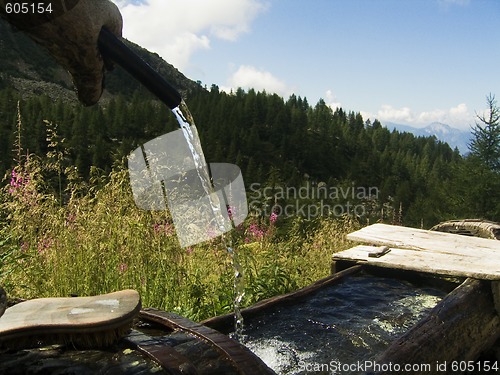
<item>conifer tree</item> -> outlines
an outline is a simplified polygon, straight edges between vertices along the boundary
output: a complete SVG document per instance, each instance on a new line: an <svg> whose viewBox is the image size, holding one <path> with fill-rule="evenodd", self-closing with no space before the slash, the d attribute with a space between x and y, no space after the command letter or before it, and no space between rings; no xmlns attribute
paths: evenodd
<svg viewBox="0 0 500 375"><path fill-rule="evenodd" d="M472 130L473 138L469 146L471 153L485 163L485 165L495 172L500 172L500 109L497 105L495 98L495 96L490 93L487 97L487 103L488 107L486 115L477 114L478 121Z"/></svg>

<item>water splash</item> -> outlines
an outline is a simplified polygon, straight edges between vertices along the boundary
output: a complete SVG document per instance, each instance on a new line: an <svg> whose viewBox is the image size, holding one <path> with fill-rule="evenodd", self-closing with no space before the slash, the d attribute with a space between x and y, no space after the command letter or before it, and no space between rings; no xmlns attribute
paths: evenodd
<svg viewBox="0 0 500 375"><path fill-rule="evenodd" d="M300 363L304 364L312 358L314 358L315 353L308 351L299 349L295 343L281 339L277 337L273 337L269 338L261 338L254 340L245 342L245 345L255 354L262 359L264 363L278 374L297 375L301 373L300 368Z"/></svg>

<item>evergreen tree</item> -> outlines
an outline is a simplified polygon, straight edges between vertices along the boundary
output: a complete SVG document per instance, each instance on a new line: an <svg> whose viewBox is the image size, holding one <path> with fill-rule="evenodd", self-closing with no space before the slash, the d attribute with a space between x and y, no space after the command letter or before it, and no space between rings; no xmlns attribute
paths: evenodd
<svg viewBox="0 0 500 375"><path fill-rule="evenodd" d="M487 98L488 111L486 115L477 115L478 121L472 130L473 138L469 146L471 153L482 161L488 167L493 171L500 172L500 109L496 103L495 96L490 93Z"/></svg>

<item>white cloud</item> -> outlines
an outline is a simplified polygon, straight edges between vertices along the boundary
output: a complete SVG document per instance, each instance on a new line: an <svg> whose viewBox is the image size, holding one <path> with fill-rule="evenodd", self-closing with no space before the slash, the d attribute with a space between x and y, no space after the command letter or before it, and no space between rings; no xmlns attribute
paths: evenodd
<svg viewBox="0 0 500 375"><path fill-rule="evenodd" d="M197 50L210 48L210 41L215 38L231 41L236 40L241 34L249 32L251 23L257 16L268 8L268 4L263 0L168 0L145 0L141 1L121 0L113 0L119 7L124 20L124 26L123 33L125 37L142 46L157 53L180 70L184 70L188 66L191 55Z"/></svg>
<svg viewBox="0 0 500 375"><path fill-rule="evenodd" d="M474 116L470 113L465 103L461 103L456 106L457 107L450 108L448 115L450 119L450 123L462 123L467 122L467 126L471 124L471 120Z"/></svg>
<svg viewBox="0 0 500 375"><path fill-rule="evenodd" d="M252 66L242 65L231 76L228 81L227 87L221 88L226 91L234 90L240 87L244 89L248 89L252 88L258 91L264 90L269 93L275 93L285 98L292 94L294 90L283 81L279 79L269 72L264 70L260 70Z"/></svg>
<svg viewBox="0 0 500 375"><path fill-rule="evenodd" d="M433 122L444 122L444 118L446 117L447 111L440 109L433 109L435 110L420 112L416 117L416 122L425 124L426 125Z"/></svg>
<svg viewBox="0 0 500 375"><path fill-rule="evenodd" d="M332 90L327 90L325 94L325 101L328 106L334 111L338 108L342 107L342 105L339 101L338 103L338 98L333 94Z"/></svg>
<svg viewBox="0 0 500 375"><path fill-rule="evenodd" d="M364 118L377 119L383 123L386 122L390 122L406 124L418 127L422 127L434 122L441 122L462 129L468 129L470 124L472 124L474 120L474 115L470 113L466 104L465 103L461 103L456 106L446 109L435 109L428 111L416 112L408 107L395 108L390 105L384 105L375 113L361 112Z"/></svg>
<svg viewBox="0 0 500 375"><path fill-rule="evenodd" d="M390 105L382 105L382 108L378 110L376 117L382 120L397 122L406 122L410 123L415 121L414 115L409 107L394 108Z"/></svg>

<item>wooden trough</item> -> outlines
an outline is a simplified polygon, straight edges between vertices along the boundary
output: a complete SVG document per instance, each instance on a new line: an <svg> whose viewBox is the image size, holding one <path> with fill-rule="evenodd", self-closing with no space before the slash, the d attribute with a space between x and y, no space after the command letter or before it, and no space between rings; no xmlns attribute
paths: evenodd
<svg viewBox="0 0 500 375"><path fill-rule="evenodd" d="M396 373L388 365L420 365L431 366L404 373L423 374L465 373L464 368L470 373L476 373L490 365L488 373L496 373L500 366L500 242L495 239L499 232L500 224L475 220L463 220L443 223L431 231L379 224L373 225L348 235L348 239L366 244L333 255L332 275L298 291L267 299L243 310L243 318L251 318L271 308L291 305L323 288L348 279L352 275L363 271L390 278L400 278L419 283L430 283L450 291L440 302L409 330L390 344L388 348L374 359L374 371L366 370L370 374ZM205 325L226 333L232 329L233 315L228 314L203 321Z"/></svg>
<svg viewBox="0 0 500 375"><path fill-rule="evenodd" d="M463 282L449 294L424 318L410 330L391 344L387 350L379 356L375 362L381 364L374 373L380 374L391 373L389 364L427 364L431 366L425 373L443 373L443 369L447 367L448 373L458 373L467 371L474 373L479 370L484 363L493 364L488 373L496 373L500 365L500 240L461 236L454 234L469 228L479 228L484 237L488 237L485 233L496 235L500 226L494 223L483 225L477 221L447 222L437 228L443 232L437 232L379 224L375 224L348 235L348 239L369 244L357 246L351 249L334 254L332 268L334 272L361 265L387 271L401 270L438 275L447 278L466 278ZM487 352L489 360L482 362L477 360ZM424 373L420 369L404 373ZM451 365L456 365L452 372ZM469 368L463 364L470 364Z"/></svg>

